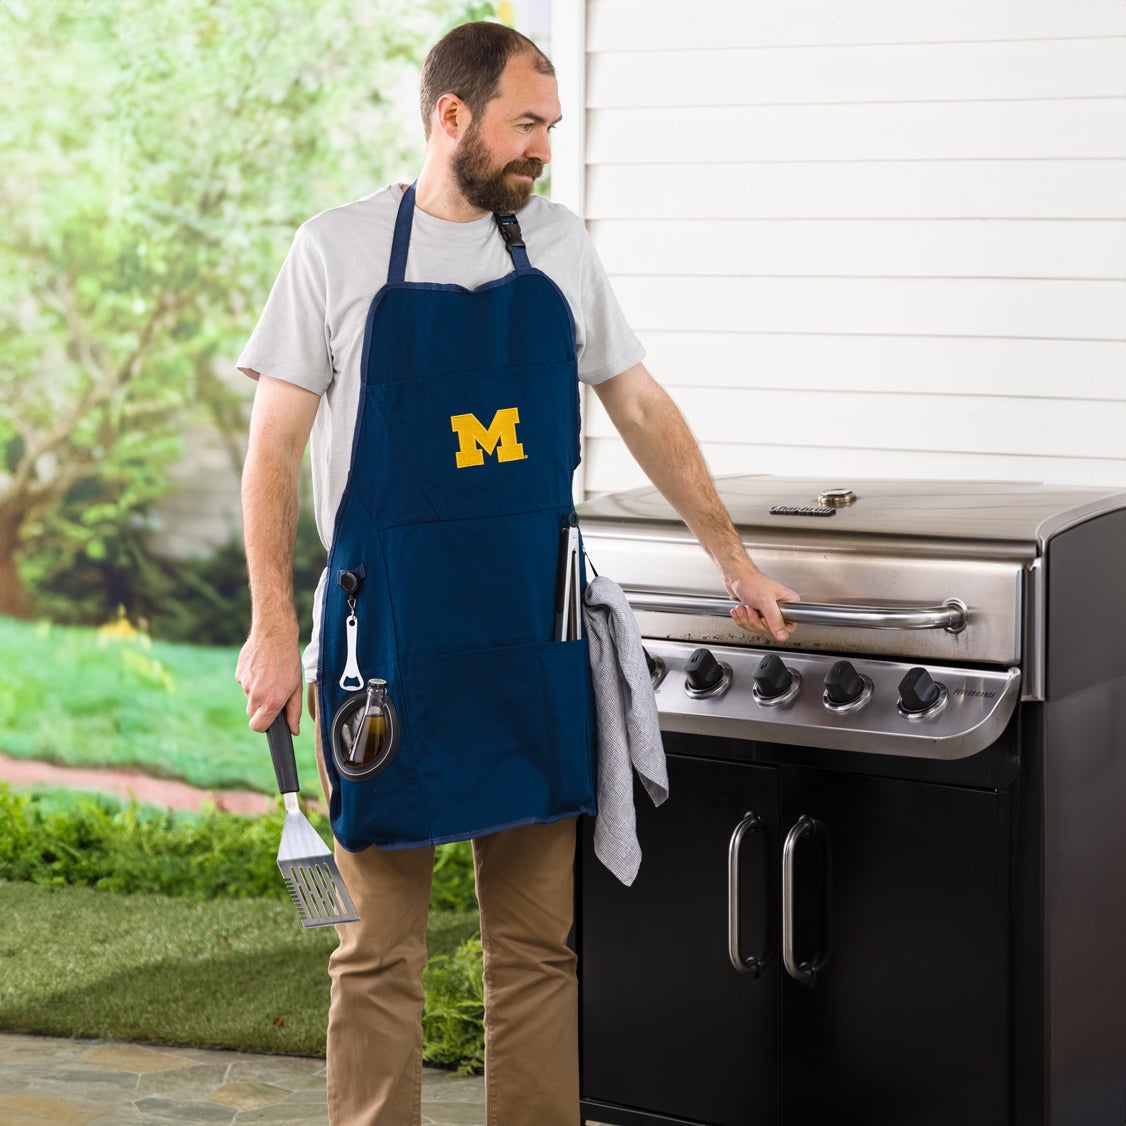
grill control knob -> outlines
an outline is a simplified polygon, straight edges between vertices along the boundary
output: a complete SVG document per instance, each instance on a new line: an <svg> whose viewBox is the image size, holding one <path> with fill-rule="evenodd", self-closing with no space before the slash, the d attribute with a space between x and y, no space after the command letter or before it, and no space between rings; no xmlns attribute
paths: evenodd
<svg viewBox="0 0 1126 1126"><path fill-rule="evenodd" d="M707 648L698 648L690 656L685 667L687 686L691 694L704 695L716 692L721 688L725 669Z"/></svg>
<svg viewBox="0 0 1126 1126"><path fill-rule="evenodd" d="M832 666L824 681L824 694L826 702L832 707L841 708L858 702L864 694L868 683L857 671L850 661L840 660Z"/></svg>
<svg viewBox="0 0 1126 1126"><path fill-rule="evenodd" d="M768 654L761 659L753 675L753 694L758 703L770 706L787 702L795 696L800 686L801 679L798 673L784 664L776 654Z"/></svg>
<svg viewBox="0 0 1126 1126"><path fill-rule="evenodd" d="M771 699L783 695L790 687L793 679L791 670L775 654L769 654L760 661L753 676L754 684L760 696L765 699Z"/></svg>
<svg viewBox="0 0 1126 1126"><path fill-rule="evenodd" d="M902 713L909 716L922 716L936 711L946 699L946 690L942 685L934 681L926 669L921 667L914 667L907 672L899 684L899 706Z"/></svg>
<svg viewBox="0 0 1126 1126"><path fill-rule="evenodd" d="M662 659L651 654L648 650L643 647L643 652L645 659L652 686L655 690L663 680L666 674L667 670L665 663Z"/></svg>

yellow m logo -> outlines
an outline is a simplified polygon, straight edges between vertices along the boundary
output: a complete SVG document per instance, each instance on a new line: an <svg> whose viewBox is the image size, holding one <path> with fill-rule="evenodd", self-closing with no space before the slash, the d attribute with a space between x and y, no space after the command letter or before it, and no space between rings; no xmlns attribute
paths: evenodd
<svg viewBox="0 0 1126 1126"><path fill-rule="evenodd" d="M518 408L498 409L487 429L473 413L451 416L451 429L459 437L460 447L456 454L456 464L458 468L483 465L485 452L491 455L495 452L498 463L525 459L524 447L516 438L516 425L520 421Z"/></svg>

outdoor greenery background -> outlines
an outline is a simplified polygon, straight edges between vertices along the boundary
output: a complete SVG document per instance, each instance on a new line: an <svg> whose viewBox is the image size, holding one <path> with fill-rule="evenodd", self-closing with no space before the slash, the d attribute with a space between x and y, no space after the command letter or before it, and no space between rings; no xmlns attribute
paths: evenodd
<svg viewBox="0 0 1126 1126"><path fill-rule="evenodd" d="M0 206L0 708L0 752L68 764L132 766L210 787L275 788L263 740L248 731L233 668L250 612L241 546L233 541L201 559L158 558L150 548L159 505L190 428L208 427L238 466L249 401L225 379L256 318L296 227L312 214L418 171L422 134L413 100L419 63L430 42L464 19L494 16L511 6L462 0L183 0L175 5L136 0L2 1L0 9ZM0 903L54 920L80 910L102 912L106 943L129 930L110 923L125 916L180 918L163 902L234 896L263 903L273 929L283 886L273 865L280 820L160 817L87 799L22 798L0 785ZM61 927L4 942L0 1025L88 1035L166 1036L162 1028L89 1024L99 1005L80 1012L43 989L75 970L74 928ZM432 1003L427 1041L434 1059L474 1067L478 1051L480 953L455 926L428 974ZM237 1008L240 992L215 983L235 955L173 955L156 943L121 962L115 975L182 957L212 1010L223 995ZM295 571L304 622L324 556L307 513L301 517ZM457 891L444 906L464 922L471 879L464 847L445 860ZM199 1040L267 1047L272 1034L217 1033L209 1017ZM306 974L311 947L293 919L293 974ZM317 788L308 731L297 744L305 790ZM315 1036L274 1042L278 1050L319 1050ZM270 949L276 975L284 975L286 954ZM313 1030L322 1023L319 995L311 1000ZM159 1025L168 1006L141 1008ZM214 866L211 884L199 884L200 866ZM166 927L177 942L194 928Z"/></svg>
<svg viewBox="0 0 1126 1126"><path fill-rule="evenodd" d="M169 639L193 622L192 640L232 642L214 611L229 599L238 550L189 567L150 559L145 536L189 423L208 425L232 443L245 431L246 400L223 381L251 330L296 227L310 215L418 170L422 128L411 102L420 60L430 42L462 19L492 14L492 6L455 0L390 0L358 5L346 0L188 0L171 6L136 0L79 0L61 5L9 0L0 7L0 152L0 202L6 221L0 263L0 613L97 624L123 606L131 619L146 617L154 634Z"/></svg>

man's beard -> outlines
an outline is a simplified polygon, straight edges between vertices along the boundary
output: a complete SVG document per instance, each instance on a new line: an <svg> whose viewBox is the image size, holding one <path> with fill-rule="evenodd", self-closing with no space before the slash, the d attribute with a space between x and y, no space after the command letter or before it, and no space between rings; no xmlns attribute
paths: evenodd
<svg viewBox="0 0 1126 1126"><path fill-rule="evenodd" d="M452 168L462 195L473 206L490 212L505 213L518 211L527 204L533 192L533 184L523 181L510 183L507 178L512 173L530 176L535 180L542 174L543 162L530 158L513 161L493 172L491 157L475 126L472 125L453 155Z"/></svg>

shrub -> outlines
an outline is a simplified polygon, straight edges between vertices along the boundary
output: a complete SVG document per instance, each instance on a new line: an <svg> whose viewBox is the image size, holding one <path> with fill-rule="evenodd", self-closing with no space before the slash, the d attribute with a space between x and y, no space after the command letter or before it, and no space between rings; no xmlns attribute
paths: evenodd
<svg viewBox="0 0 1126 1126"><path fill-rule="evenodd" d="M43 886L84 886L121 893L153 893L197 899L259 897L284 899L288 893L275 865L283 815L280 810L258 818L209 811L197 816L145 808L132 801L123 806L109 798L81 797L65 802L0 786L0 879L31 882Z"/></svg>
<svg viewBox="0 0 1126 1126"><path fill-rule="evenodd" d="M107 796L22 792L0 783L0 880L32 882L41 886L84 886L120 893L154 893L195 899L260 897L285 899L288 893L275 864L284 815L281 805L269 815L247 816L211 810L198 815L145 807L132 800L125 804ZM471 844L462 842L437 847L431 905L434 911L461 913L476 911ZM332 839L327 819L313 809L305 812L322 839Z"/></svg>
<svg viewBox="0 0 1126 1126"><path fill-rule="evenodd" d="M445 1066L457 1065L458 1074L469 1074L482 1069L484 1064L483 1024L484 1002L482 950L479 938L474 937L465 941L453 954L431 958L422 973L426 999L422 1020L424 1036L424 1057L426 1061Z"/></svg>
<svg viewBox="0 0 1126 1126"><path fill-rule="evenodd" d="M436 846L431 902L432 909L460 912L477 910L475 892L474 871L471 842L464 841Z"/></svg>

